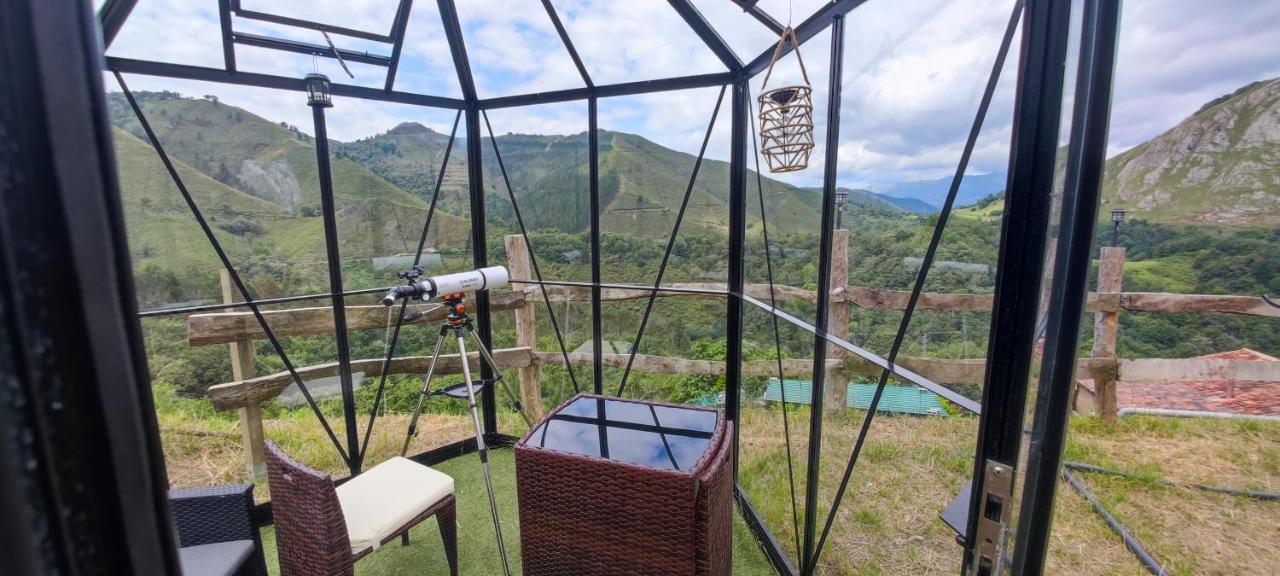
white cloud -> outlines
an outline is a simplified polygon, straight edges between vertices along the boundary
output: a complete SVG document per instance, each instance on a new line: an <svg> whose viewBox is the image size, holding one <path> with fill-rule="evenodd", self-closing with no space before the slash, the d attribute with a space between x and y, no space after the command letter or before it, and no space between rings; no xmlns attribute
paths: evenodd
<svg viewBox="0 0 1280 576"><path fill-rule="evenodd" d="M1013 0L920 0L912 3L874 0L848 14L846 25L838 165L841 186L944 176L954 171ZM1252 81L1280 75L1280 61L1273 48L1280 43L1280 4L1247 0L1129 0L1124 5L1111 134L1112 152L1123 150L1170 128L1207 101ZM602 84L720 71L724 67L666 3L556 0L554 4L595 83ZM528 0L470 0L458 3L471 64L482 97L577 87L583 83L539 2ZM141 1L112 48L112 55L214 67L223 64L215 3L178 0ZM601 127L639 133L662 144L696 153L719 89L707 89L601 100ZM396 89L436 95L460 96L456 74L434 1L414 3ZM136 89L171 89L194 95L210 93L262 116L310 129L310 113L297 93L131 76ZM383 131L404 120L416 120L445 131L453 112L340 99L330 118L330 134L346 141ZM397 0L357 0L334 2L245 0L247 8L275 11L378 32L388 30ZM1018 54L1016 41L971 165L972 172L1005 170ZM576 133L586 129L585 102L504 110L491 114L496 132ZM821 181L828 94L829 33L822 33L802 48L814 90L817 147L807 171L785 176L789 181L812 186ZM770 46L773 34L725 0L694 0L696 5L745 62ZM298 77L311 70L312 58L241 47L237 52L241 69ZM356 81L345 80L335 64L322 58L319 66L335 80L381 87L383 69L355 64ZM319 42L308 33L237 20L240 29ZM708 155L727 159L728 109L723 111ZM826 0L795 0L793 22L801 21ZM787 58L770 86L798 79L793 58ZM759 5L785 24L787 0L763 0ZM345 48L376 51L385 45L334 37ZM762 78L756 77L750 88L758 93Z"/></svg>

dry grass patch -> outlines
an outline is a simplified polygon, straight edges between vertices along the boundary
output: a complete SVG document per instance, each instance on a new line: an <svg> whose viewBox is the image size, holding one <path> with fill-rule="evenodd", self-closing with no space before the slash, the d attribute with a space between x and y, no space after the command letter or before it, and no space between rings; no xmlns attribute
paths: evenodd
<svg viewBox="0 0 1280 576"><path fill-rule="evenodd" d="M1280 503L1159 486L1153 478L1277 491L1280 486L1280 424L1213 420L1126 417L1113 427L1085 417L1072 419L1066 459L1138 473L1144 479L1130 480L1083 472L1078 475L1147 548L1175 574L1265 574L1280 564ZM820 574L955 574L961 557L952 531L937 517L970 477L978 420L970 416L943 418L880 415L875 420L821 559ZM214 413L206 401L176 398L160 389L156 396L170 485L183 486L244 481L245 473L239 426L234 413ZM779 542L795 558L795 542L781 414L776 408L749 405L742 412L739 482ZM1058 492L1047 573L1126 575L1143 573L1141 566L1080 496L1063 482ZM311 412L297 409L265 420L265 434L301 461L342 478L347 470ZM819 528L832 501L864 413L846 410L824 417L823 458L819 476ZM470 415L424 414L410 452L416 453L473 436ZM406 414L390 414L378 419L366 461L373 464L398 453L409 420ZM797 499L804 506L809 410L791 408L792 442ZM516 414L500 413L500 430L516 435L526 427ZM341 435L341 415L329 419ZM263 486L256 491L260 500L270 496ZM363 434L367 416L360 417L359 430Z"/></svg>

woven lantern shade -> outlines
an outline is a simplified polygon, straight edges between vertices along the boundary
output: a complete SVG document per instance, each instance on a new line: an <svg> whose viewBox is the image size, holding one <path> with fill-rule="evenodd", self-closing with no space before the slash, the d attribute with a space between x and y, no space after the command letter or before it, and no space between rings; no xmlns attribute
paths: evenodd
<svg viewBox="0 0 1280 576"><path fill-rule="evenodd" d="M794 30L788 27L784 31L777 44L768 70L762 84L762 93L758 96L761 148L771 172L776 173L799 171L807 168L810 154L814 146L812 112L811 87L800 53ZM793 45L804 81L804 85L795 85L766 89L769 78L782 52L783 47L789 40Z"/></svg>

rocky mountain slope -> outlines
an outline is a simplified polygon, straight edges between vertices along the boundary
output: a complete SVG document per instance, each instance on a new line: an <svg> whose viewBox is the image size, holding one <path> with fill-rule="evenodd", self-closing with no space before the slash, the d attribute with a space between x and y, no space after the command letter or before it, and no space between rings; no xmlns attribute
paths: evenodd
<svg viewBox="0 0 1280 576"><path fill-rule="evenodd" d="M1170 130L1109 160L1104 182L1105 208L1125 208L1138 217L1159 222L1193 222L1244 225L1280 225L1280 78L1248 84L1234 93L1215 100Z"/></svg>

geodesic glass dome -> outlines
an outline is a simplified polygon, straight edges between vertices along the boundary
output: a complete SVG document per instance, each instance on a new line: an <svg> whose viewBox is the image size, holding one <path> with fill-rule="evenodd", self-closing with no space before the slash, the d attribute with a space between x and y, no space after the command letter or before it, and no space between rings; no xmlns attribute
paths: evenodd
<svg viewBox="0 0 1280 576"><path fill-rule="evenodd" d="M422 463L446 463L476 449L464 405L446 394L419 395L442 310L430 303L384 307L379 301L405 269L431 276L501 265L511 273L511 287L474 292L464 304L494 362L478 362L483 439L499 448L514 443L541 415L578 393L717 407L734 426L735 570L788 574L851 573L862 561L903 562L884 533L919 535L930 559L919 565L988 575L1007 563L1020 573L1042 570L1084 299L1106 129L1117 12L1113 2L1025 0L911 5L859 0L610 2L482 1L315 3L239 0L182 4L109 0L99 7L110 113L127 232L171 484L262 477L264 437L319 467L350 478L399 451ZM928 127L956 143L945 150L897 150L902 159L944 153L954 165L934 216L922 219L919 233L890 230L882 218L902 211L855 185L870 142L899 128L892 117L921 113L916 98L934 88L968 91L972 105ZM757 99L762 74L777 57L781 84L807 83L812 104L806 168L777 175L761 160ZM945 242L961 185L993 141L1007 173L1003 213L989 220L989 261L969 261ZM876 64L904 45L925 40L956 45L954 62ZM899 453L876 440L878 433L915 437L918 454ZM798 73L792 47L774 48L787 29L804 51L807 73ZM867 255L859 249L888 235L902 251ZM996 114L1011 120L1008 134L984 133L984 122ZM1039 383L1038 407L1026 418L1033 366ZM953 358L929 358L929 345L958 350ZM454 384L462 361L439 369ZM919 499L926 514L895 513ZM924 416L884 421L884 412ZM1023 442L1025 423L1037 441Z"/></svg>

